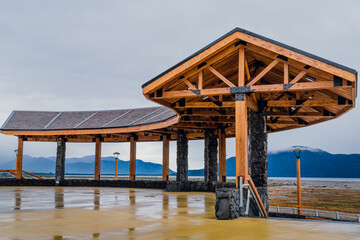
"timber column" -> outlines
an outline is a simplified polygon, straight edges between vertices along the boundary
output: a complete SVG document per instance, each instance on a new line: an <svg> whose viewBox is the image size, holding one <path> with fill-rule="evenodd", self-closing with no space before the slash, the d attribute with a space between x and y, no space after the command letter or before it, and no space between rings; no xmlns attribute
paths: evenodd
<svg viewBox="0 0 360 240"><path fill-rule="evenodd" d="M219 148L219 182L226 182L226 175L227 177L226 168L226 141L225 130L226 129L222 128L218 130Z"/></svg>
<svg viewBox="0 0 360 240"><path fill-rule="evenodd" d="M259 104L259 111L255 112L249 109L248 113L249 125L249 152L250 170L250 174L257 189L264 206L267 211L269 207L268 202L267 175L267 170L268 166L267 161L267 143L266 120L266 106Z"/></svg>
<svg viewBox="0 0 360 240"><path fill-rule="evenodd" d="M237 188L241 176L245 182L249 180L248 177L248 148L248 120L247 116L248 114L247 103L247 99L245 94L235 94L235 131L236 143L235 141L236 147L236 186Z"/></svg>
<svg viewBox="0 0 360 240"><path fill-rule="evenodd" d="M205 132L205 137L204 144L205 142L204 153L204 179L205 183L214 182L212 181L217 181L217 168L218 170L217 161L217 146L218 148L217 138L215 134L214 135L214 130L206 129Z"/></svg>
<svg viewBox="0 0 360 240"><path fill-rule="evenodd" d="M129 179L131 180L135 180L136 176L136 141L135 136L131 136L130 139L130 166Z"/></svg>
<svg viewBox="0 0 360 240"><path fill-rule="evenodd" d="M182 182L186 182L188 179L188 140L186 134L183 130L179 130L177 134L177 175L176 180Z"/></svg>
<svg viewBox="0 0 360 240"><path fill-rule="evenodd" d="M169 179L169 137L166 135L164 135L162 141L163 139L163 162L162 177L162 181L168 181Z"/></svg>
<svg viewBox="0 0 360 240"><path fill-rule="evenodd" d="M101 137L99 136L95 138L95 163L94 176L94 180L100 180L101 172Z"/></svg>
<svg viewBox="0 0 360 240"><path fill-rule="evenodd" d="M57 151L56 162L55 179L56 183L57 183L64 180L65 168L65 160L66 144L65 137L63 136L57 138Z"/></svg>
<svg viewBox="0 0 360 240"><path fill-rule="evenodd" d="M22 179L22 171L23 153L23 142L24 138L22 137L18 137L18 145L16 161L16 179Z"/></svg>

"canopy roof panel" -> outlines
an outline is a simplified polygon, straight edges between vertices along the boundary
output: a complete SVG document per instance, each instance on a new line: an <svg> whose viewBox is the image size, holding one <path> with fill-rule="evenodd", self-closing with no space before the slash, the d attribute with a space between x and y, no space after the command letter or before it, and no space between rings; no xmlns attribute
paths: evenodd
<svg viewBox="0 0 360 240"><path fill-rule="evenodd" d="M97 111L60 112L25 111L14 111L3 125L1 129L3 131L41 131L64 130L98 129L117 128L122 128L139 126L164 122L177 116L172 110L164 107L152 107L150 108L129 109L121 110Z"/></svg>

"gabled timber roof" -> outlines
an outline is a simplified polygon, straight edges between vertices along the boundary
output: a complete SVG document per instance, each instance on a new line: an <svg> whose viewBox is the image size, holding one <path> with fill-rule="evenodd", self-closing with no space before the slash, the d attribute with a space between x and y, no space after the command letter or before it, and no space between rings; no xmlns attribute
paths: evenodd
<svg viewBox="0 0 360 240"><path fill-rule="evenodd" d="M333 119L352 109L355 105L357 77L357 71L348 67L336 63L245 30L236 28L151 80L143 85L143 93L148 99L173 109L179 114L180 120L177 125L186 126L190 128L225 128L227 136L234 136L235 102L245 98L249 109L258 111L261 106L266 106L267 116L267 132L277 132L307 126Z"/></svg>
<svg viewBox="0 0 360 240"><path fill-rule="evenodd" d="M354 69L345 66L326 59L320 57L302 50L296 48L269 38L263 36L241 28L236 28L222 36L209 44L203 48L186 58L172 67L160 74L143 84L142 87L143 88L174 69L191 59L208 49L212 46L224 39L232 34L236 32L240 32L263 40L272 43L276 45L287 49L320 61L349 72L353 73L357 75L357 71Z"/></svg>
<svg viewBox="0 0 360 240"><path fill-rule="evenodd" d="M31 111L13 111L1 128L2 131L11 130L41 131L62 130L100 129L117 128L122 128L138 126L152 124L166 121L177 116L172 110L164 107L152 107L150 108L129 109L121 110L95 111L59 112Z"/></svg>

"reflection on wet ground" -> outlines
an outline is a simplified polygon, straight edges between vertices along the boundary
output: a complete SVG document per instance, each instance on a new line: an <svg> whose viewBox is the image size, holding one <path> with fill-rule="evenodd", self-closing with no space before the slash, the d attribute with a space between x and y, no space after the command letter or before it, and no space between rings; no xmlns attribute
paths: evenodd
<svg viewBox="0 0 360 240"><path fill-rule="evenodd" d="M356 224L268 219L242 218L230 221L217 221L214 214L215 196L211 193L170 193L160 190L113 188L102 188L20 187L0 187L0 239L136 239L249 239L355 239L360 236L360 225Z"/></svg>

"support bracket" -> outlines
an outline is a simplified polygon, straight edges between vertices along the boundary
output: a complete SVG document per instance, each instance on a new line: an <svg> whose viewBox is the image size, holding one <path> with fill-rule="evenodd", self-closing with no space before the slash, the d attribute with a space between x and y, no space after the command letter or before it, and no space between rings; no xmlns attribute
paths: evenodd
<svg viewBox="0 0 360 240"><path fill-rule="evenodd" d="M239 93L250 93L252 92L250 88L250 86L244 86L242 87L230 87L230 93L236 94Z"/></svg>
<svg viewBox="0 0 360 240"><path fill-rule="evenodd" d="M283 90L287 90L291 88L294 84L295 83L290 83L288 84L283 84Z"/></svg>
<svg viewBox="0 0 360 240"><path fill-rule="evenodd" d="M199 95L201 94L201 90L197 89L199 90L191 90L194 94Z"/></svg>
<svg viewBox="0 0 360 240"><path fill-rule="evenodd" d="M243 93L238 93L236 94L235 95L235 101L244 101L245 99L245 94Z"/></svg>

